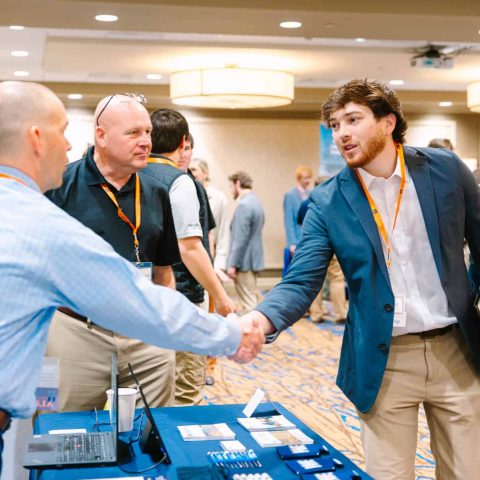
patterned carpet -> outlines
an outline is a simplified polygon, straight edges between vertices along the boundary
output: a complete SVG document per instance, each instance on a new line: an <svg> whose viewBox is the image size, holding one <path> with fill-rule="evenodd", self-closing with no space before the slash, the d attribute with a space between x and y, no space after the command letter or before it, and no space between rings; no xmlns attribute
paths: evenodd
<svg viewBox="0 0 480 480"><path fill-rule="evenodd" d="M302 319L292 328L282 334L274 344L265 346L264 351L254 363L247 365L239 365L224 359L220 360L215 371L215 384L206 388L206 397L209 404L246 403L257 387L261 387L268 392L273 401L280 402L300 419L362 468L365 468L359 430L359 421L354 408L335 385L343 327L328 321L320 324L314 324L307 319ZM417 480L428 480L435 479L433 458L429 447L429 436L425 416L422 410L419 420L419 434L417 450L416 470Z"/></svg>

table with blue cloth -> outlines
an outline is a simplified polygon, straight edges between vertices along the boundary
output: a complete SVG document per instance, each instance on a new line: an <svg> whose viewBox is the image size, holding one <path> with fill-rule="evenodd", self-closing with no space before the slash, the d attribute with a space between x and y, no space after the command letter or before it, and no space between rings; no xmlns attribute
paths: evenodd
<svg viewBox="0 0 480 480"><path fill-rule="evenodd" d="M206 452L222 450L219 441L183 441L177 428L178 425L187 425L225 423L235 432L236 438L248 449L253 449L263 467L244 469L231 469L226 478L232 478L232 474L266 472L275 480L301 479L292 472L279 457L274 447L261 448L250 435L235 419L245 416L242 412L244 404L232 405L216 405L185 407L168 407L152 409L152 413L172 463L168 465L162 464L148 471L143 471L156 462L148 455L141 452L138 442L134 442L131 448L133 455L129 463L122 463L124 469L132 473L128 473L117 466L31 470L30 480L94 479L126 477L179 480L177 468L186 467L200 467L210 465ZM35 423L34 434L44 434L56 429L76 429L83 428L92 432L96 421L96 412L80 412L39 415ZM313 439L315 443L326 445L331 455L343 463L343 468L335 470L335 475L342 480L358 479L365 480L373 479L364 473L346 457L309 428L280 404L274 403L276 410L296 425L300 430ZM108 430L109 413L101 410L98 414L99 430ZM122 439L127 442L137 437L140 420L136 420L133 431L120 434ZM191 472L191 478L212 478L197 476ZM359 476L352 476L352 472L356 472ZM138 418L142 410L137 410Z"/></svg>

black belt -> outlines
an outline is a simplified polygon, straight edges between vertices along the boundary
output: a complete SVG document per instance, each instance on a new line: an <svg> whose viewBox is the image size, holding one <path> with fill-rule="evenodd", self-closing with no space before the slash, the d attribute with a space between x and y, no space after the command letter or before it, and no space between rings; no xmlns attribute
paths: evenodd
<svg viewBox="0 0 480 480"><path fill-rule="evenodd" d="M6 411L0 408L0 433L4 433L5 432L9 429L11 422L11 418L10 414Z"/></svg>
<svg viewBox="0 0 480 480"><path fill-rule="evenodd" d="M57 310L64 314L69 316L73 318L88 324L90 323L87 317L85 317L79 314L68 308L64 307L59 307Z"/></svg>
<svg viewBox="0 0 480 480"><path fill-rule="evenodd" d="M406 335L414 335L419 337L423 339L430 339L435 337L445 335L445 334L458 328L458 323L454 323L442 328L439 328L421 332L409 333Z"/></svg>

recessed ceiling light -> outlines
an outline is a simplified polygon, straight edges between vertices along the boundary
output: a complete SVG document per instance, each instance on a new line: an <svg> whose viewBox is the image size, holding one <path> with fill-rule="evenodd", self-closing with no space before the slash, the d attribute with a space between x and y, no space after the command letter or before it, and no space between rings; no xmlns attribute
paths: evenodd
<svg viewBox="0 0 480 480"><path fill-rule="evenodd" d="M14 76L21 77L26 77L30 75L31 74L27 71L14 71Z"/></svg>
<svg viewBox="0 0 480 480"><path fill-rule="evenodd" d="M73 94L68 94L68 99L73 100L79 100L83 98L83 95L78 93L71 93Z"/></svg>
<svg viewBox="0 0 480 480"><path fill-rule="evenodd" d="M13 51L11 52L11 56L18 57L25 57L29 55L29 53L28 51L16 50L18 51Z"/></svg>
<svg viewBox="0 0 480 480"><path fill-rule="evenodd" d="M302 25L302 23L297 21L284 21L279 24L281 28L292 29L300 28Z"/></svg>
<svg viewBox="0 0 480 480"><path fill-rule="evenodd" d="M437 104L441 107L451 107L453 104L453 102L449 101L442 101Z"/></svg>
<svg viewBox="0 0 480 480"><path fill-rule="evenodd" d="M366 42L366 39L361 37L359 37L354 40L358 43L362 43Z"/></svg>
<svg viewBox="0 0 480 480"><path fill-rule="evenodd" d="M163 77L162 76L161 74L151 73L146 75L146 78L150 80L159 80Z"/></svg>
<svg viewBox="0 0 480 480"><path fill-rule="evenodd" d="M399 80L390 80L390 85L397 86L399 85L403 85L405 83L404 80L397 79Z"/></svg>
<svg viewBox="0 0 480 480"><path fill-rule="evenodd" d="M100 14L95 16L95 20L103 22L114 22L118 20L118 16L109 14Z"/></svg>
<svg viewBox="0 0 480 480"><path fill-rule="evenodd" d="M9 26L9 29L14 30L24 30L25 28L24 26L16 25L13 25Z"/></svg>

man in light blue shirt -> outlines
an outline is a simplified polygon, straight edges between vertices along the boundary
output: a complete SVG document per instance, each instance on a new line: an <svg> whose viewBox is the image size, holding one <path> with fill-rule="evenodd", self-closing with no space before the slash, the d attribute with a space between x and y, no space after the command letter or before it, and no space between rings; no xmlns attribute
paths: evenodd
<svg viewBox="0 0 480 480"><path fill-rule="evenodd" d="M57 307L68 307L106 328L162 347L212 355L227 355L240 362L250 361L259 353L264 338L257 324L241 323L234 318L225 318L201 311L175 291L155 285L115 252L109 244L50 202L41 192L60 186L70 144L64 136L67 121L63 105L51 91L39 84L18 82L1 82L0 87L0 230L0 396L0 456L3 449L2 433L8 428L11 417L29 418L35 410L34 392L40 371L50 321Z"/></svg>

